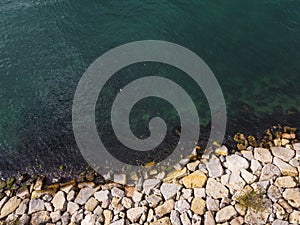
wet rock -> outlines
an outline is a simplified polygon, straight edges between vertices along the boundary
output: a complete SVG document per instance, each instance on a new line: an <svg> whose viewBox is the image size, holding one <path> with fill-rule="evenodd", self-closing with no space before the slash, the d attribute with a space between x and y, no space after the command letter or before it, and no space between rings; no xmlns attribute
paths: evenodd
<svg viewBox="0 0 300 225"><path fill-rule="evenodd" d="M185 177L181 180L183 184L186 188L200 188L204 186L206 182L207 178L205 174L204 173L197 170L191 174Z"/></svg>
<svg viewBox="0 0 300 225"><path fill-rule="evenodd" d="M176 184L164 183L163 183L160 188L160 190L165 200L167 200L173 198L181 188L180 186Z"/></svg>
<svg viewBox="0 0 300 225"><path fill-rule="evenodd" d="M21 202L21 201L18 197L14 196L15 197L10 198L3 206L0 213L0 219L4 218L5 217L16 210Z"/></svg>
<svg viewBox="0 0 300 225"><path fill-rule="evenodd" d="M269 150L264 148L255 148L254 151L254 158L259 161L265 163L271 163L272 161L272 156Z"/></svg>
<svg viewBox="0 0 300 225"><path fill-rule="evenodd" d="M212 196L213 198L218 199L228 197L229 192L227 188L222 184L218 182L214 179L213 178L209 178L207 182L206 189L206 193L208 196Z"/></svg>
<svg viewBox="0 0 300 225"><path fill-rule="evenodd" d="M237 216L237 213L233 206L229 205L231 206L227 206L223 208L219 211L216 214L216 222L220 223L228 221Z"/></svg>
<svg viewBox="0 0 300 225"><path fill-rule="evenodd" d="M162 181L167 182L173 182L185 176L186 174L187 176L187 168L184 167L182 170L178 171L174 171L167 175L167 177Z"/></svg>
<svg viewBox="0 0 300 225"><path fill-rule="evenodd" d="M124 174L114 174L114 182L125 185L127 180L126 175Z"/></svg>
<svg viewBox="0 0 300 225"><path fill-rule="evenodd" d="M194 198L192 201L191 205L191 209L193 213L200 215L204 215L205 211L206 205L205 201L201 198Z"/></svg>

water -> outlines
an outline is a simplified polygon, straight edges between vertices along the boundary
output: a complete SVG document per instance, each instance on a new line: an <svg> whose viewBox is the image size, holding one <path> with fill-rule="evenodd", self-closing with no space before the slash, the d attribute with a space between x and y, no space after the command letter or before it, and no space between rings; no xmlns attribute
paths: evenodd
<svg viewBox="0 0 300 225"><path fill-rule="evenodd" d="M102 54L113 47L133 41L149 39L170 41L181 45L197 53L211 68L218 80L225 96L229 117L227 134L231 135L237 131L258 133L271 124L277 123L299 126L300 99L299 94L300 54L300 2L280 0L228 1L135 1L82 1L52 0L2 0L0 4L0 168L3 176L26 170L37 172L50 172L56 170L60 164L66 164L68 168L77 171L86 165L80 155L76 146L71 127L71 109L73 96L78 82L83 73L92 62ZM205 99L192 82L179 72L165 66L148 63L144 65L138 65L124 69L114 77L103 92L104 96L99 96L97 116L99 134L108 136L107 125L109 111L100 107L111 105L111 99L126 82L146 74L156 74L170 78L178 82L190 92L197 106L201 119L201 125L207 126L209 113ZM158 112L148 112L144 106L143 110L136 110L132 118L136 133L143 131L147 136L146 123L135 123L142 117L145 121ZM165 112L171 126L176 126L176 116L167 104L153 100L151 104L156 104Z"/></svg>

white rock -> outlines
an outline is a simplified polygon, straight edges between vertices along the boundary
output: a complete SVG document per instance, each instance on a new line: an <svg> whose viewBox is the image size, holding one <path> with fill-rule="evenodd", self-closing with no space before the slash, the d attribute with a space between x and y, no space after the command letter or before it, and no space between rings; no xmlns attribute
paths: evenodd
<svg viewBox="0 0 300 225"><path fill-rule="evenodd" d="M189 210L190 209L190 205L186 200L182 199L178 200L180 201L175 202L175 210L176 210L181 214Z"/></svg>
<svg viewBox="0 0 300 225"><path fill-rule="evenodd" d="M146 194L149 195L152 189L156 188L161 182L160 180L156 179L148 179L144 181L143 185L143 189Z"/></svg>
<svg viewBox="0 0 300 225"><path fill-rule="evenodd" d="M143 193L136 191L134 191L132 198L133 201L136 202L140 202L142 200L143 194Z"/></svg>
<svg viewBox="0 0 300 225"><path fill-rule="evenodd" d="M261 172L262 168L262 166L259 162L258 160L253 159L251 160L251 164L250 168L252 172L254 175L258 175L259 176Z"/></svg>
<svg viewBox="0 0 300 225"><path fill-rule="evenodd" d="M201 225L201 223L202 219L200 215L194 214L192 217L192 225Z"/></svg>
<svg viewBox="0 0 300 225"><path fill-rule="evenodd" d="M242 150L241 152L244 158L248 159L250 162L253 158L254 160L253 152L251 151L246 150Z"/></svg>
<svg viewBox="0 0 300 225"><path fill-rule="evenodd" d="M277 186L276 186L272 184L268 189L267 194L270 199L274 202L278 202L276 201L281 198L281 193Z"/></svg>
<svg viewBox="0 0 300 225"><path fill-rule="evenodd" d="M174 210L172 210L170 214L170 218L171 222L172 225L181 225L180 217L180 213L178 211Z"/></svg>
<svg viewBox="0 0 300 225"><path fill-rule="evenodd" d="M282 174L282 175L287 176L298 176L298 173L297 168L294 167L280 159L276 157L274 157L274 162L273 162L280 170Z"/></svg>
<svg viewBox="0 0 300 225"><path fill-rule="evenodd" d="M290 205L300 210L300 197L299 199L300 193L300 188L288 188L290 189L286 189L283 193L284 200L285 199L286 199Z"/></svg>
<svg viewBox="0 0 300 225"><path fill-rule="evenodd" d="M294 156L295 155L295 151L288 148L278 147L271 147L271 151L273 155L287 162L291 160Z"/></svg>
<svg viewBox="0 0 300 225"><path fill-rule="evenodd" d="M228 189L222 184L218 182L214 179L212 178L208 178L206 188L206 194L209 196L211 196L216 199L227 197L229 193Z"/></svg>
<svg viewBox="0 0 300 225"><path fill-rule="evenodd" d="M165 215L170 213L174 208L175 203L173 199L170 199L168 200L163 204L155 208L155 214L159 217L163 217Z"/></svg>
<svg viewBox="0 0 300 225"><path fill-rule="evenodd" d="M93 188L87 187L83 188L82 188L79 193L75 199L75 203L79 204L80 205L84 205L87 201L94 193L95 192Z"/></svg>
<svg viewBox="0 0 300 225"><path fill-rule="evenodd" d="M294 210L290 215L289 218L289 222L293 224L300 224L300 211L298 211Z"/></svg>
<svg viewBox="0 0 300 225"><path fill-rule="evenodd" d="M125 223L125 219L122 219L118 220L114 222L113 222L109 225L124 225Z"/></svg>
<svg viewBox="0 0 300 225"><path fill-rule="evenodd" d="M96 215L92 215L88 214L88 216L87 214L83 220L82 219L81 225L88 225L95 224L96 220Z"/></svg>
<svg viewBox="0 0 300 225"><path fill-rule="evenodd" d="M24 199L20 204L15 213L18 215L22 215L25 214L28 208L29 199Z"/></svg>
<svg viewBox="0 0 300 225"><path fill-rule="evenodd" d="M41 211L43 211L45 208L44 201L40 199L31 199L29 203L29 209L28 213L29 215L36 212Z"/></svg>
<svg viewBox="0 0 300 225"><path fill-rule="evenodd" d="M160 190L165 200L167 200L173 198L181 188L179 185L175 184L167 183L163 183L160 188Z"/></svg>
<svg viewBox="0 0 300 225"><path fill-rule="evenodd" d="M261 181L266 181L266 180L268 181L272 179L281 175L281 173L278 167L272 164L267 164L263 167L260 178L258 179Z"/></svg>
<svg viewBox="0 0 300 225"><path fill-rule="evenodd" d="M224 171L219 159L217 158L213 158L215 159L211 159L206 165L207 169L208 169L209 175L210 177L215 178L222 176Z"/></svg>
<svg viewBox="0 0 300 225"><path fill-rule="evenodd" d="M293 146L294 150L300 150L300 143L294 143Z"/></svg>
<svg viewBox="0 0 300 225"><path fill-rule="evenodd" d="M191 221L188 216L187 213L184 213L180 215L180 217L182 224L187 225L191 225Z"/></svg>
<svg viewBox="0 0 300 225"><path fill-rule="evenodd" d="M206 196L206 192L205 188L193 188L194 196L194 197L205 198Z"/></svg>
<svg viewBox="0 0 300 225"><path fill-rule="evenodd" d="M79 210L79 205L73 202L68 202L67 205L67 212L68 212L72 215L77 211Z"/></svg>
<svg viewBox="0 0 300 225"><path fill-rule="evenodd" d="M55 223L61 219L61 212L59 211L54 211L56 212L51 212L50 215L50 217L53 223Z"/></svg>
<svg viewBox="0 0 300 225"><path fill-rule="evenodd" d="M289 225L289 222L283 220L277 219L273 221L272 225Z"/></svg>
<svg viewBox="0 0 300 225"><path fill-rule="evenodd" d="M94 194L95 198L100 202L103 202L109 200L110 192L107 190L102 190L104 191L99 191L95 193Z"/></svg>
<svg viewBox="0 0 300 225"><path fill-rule="evenodd" d="M10 198L4 205L1 210L0 217L1 220L3 218L15 211L18 207L21 202L21 201L18 197L14 196L15 197Z"/></svg>
<svg viewBox="0 0 300 225"><path fill-rule="evenodd" d="M220 204L219 200L213 199L213 198L209 196L208 198L207 196L206 202L206 206L209 211L217 211L219 210L219 206Z"/></svg>
<svg viewBox="0 0 300 225"><path fill-rule="evenodd" d="M259 161L265 163L271 163L272 161L272 156L269 150L264 148L255 148L254 151L254 158Z"/></svg>
<svg viewBox="0 0 300 225"><path fill-rule="evenodd" d="M119 188L115 187L111 190L112 197L113 196L114 197L123 198L125 196L125 192Z"/></svg>
<svg viewBox="0 0 300 225"><path fill-rule="evenodd" d="M132 208L128 210L127 211L127 217L130 221L134 223L138 221L142 215L144 213L145 209L144 207L134 207L136 208Z"/></svg>
<svg viewBox="0 0 300 225"><path fill-rule="evenodd" d="M162 200L163 199L159 196L153 194L153 195L148 196L146 197L146 201L148 202L150 207L153 208L155 208Z"/></svg>
<svg viewBox="0 0 300 225"><path fill-rule="evenodd" d="M282 176L284 177L279 177L276 179L275 184L277 187L284 188L289 188L296 187L297 185L297 183L294 177L288 176Z"/></svg>
<svg viewBox="0 0 300 225"><path fill-rule="evenodd" d="M226 162L227 168L233 172L238 171L241 169L246 169L250 166L249 165L248 161L244 158L238 155L234 154L235 155L230 155L226 157Z"/></svg>
<svg viewBox="0 0 300 225"><path fill-rule="evenodd" d="M233 206L229 205L231 206L227 206L223 208L219 211L216 214L216 222L220 223L228 221L237 216L237 213Z"/></svg>
<svg viewBox="0 0 300 225"><path fill-rule="evenodd" d="M245 180L247 184L251 184L256 181L257 177L251 173L244 169L241 169L241 177Z"/></svg>
<svg viewBox="0 0 300 225"><path fill-rule="evenodd" d="M227 156L228 154L228 150L226 146L222 145L222 146L216 149L215 152L217 155L222 155Z"/></svg>
<svg viewBox="0 0 300 225"><path fill-rule="evenodd" d="M246 182L240 177L239 172L236 171L236 172L231 173L228 181L228 185L227 185L230 189L235 190L239 190L243 188L246 184Z"/></svg>
<svg viewBox="0 0 300 225"><path fill-rule="evenodd" d="M204 216L204 225L214 225L216 224L215 221L214 217L212 213L213 212L207 211Z"/></svg>
<svg viewBox="0 0 300 225"><path fill-rule="evenodd" d="M67 204L65 196L65 193L61 191L58 191L55 195L51 202L53 204L54 208L55 211L59 210L62 211L66 210Z"/></svg>

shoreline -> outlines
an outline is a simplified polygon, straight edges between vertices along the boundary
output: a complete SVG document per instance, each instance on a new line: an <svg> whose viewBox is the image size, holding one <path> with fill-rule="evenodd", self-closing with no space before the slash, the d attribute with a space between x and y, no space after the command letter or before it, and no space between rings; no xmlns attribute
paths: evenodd
<svg viewBox="0 0 300 225"><path fill-rule="evenodd" d="M300 144L295 128L274 126L265 132L265 134L261 140L257 140L254 136L246 136L240 133L236 134L233 138L236 145L236 149L230 149L223 145L215 149L215 156L209 160L205 151L200 154L194 150L195 157L187 160L181 160L172 172L161 174L157 173L141 179L137 179L137 184L130 186L109 181L92 170L88 170L67 182L59 181L46 183L46 177L42 175L29 177L19 177L8 181L5 188L0 188L0 224L29 224L44 224L73 224L111 224L118 225L132 223L155 225L160 224L203 224L227 222L231 224L266 224L285 224L300 220L300 201L292 202L292 198L287 196L297 196L300 192ZM262 219L255 211L247 200L251 196L257 196L256 209L263 212ZM265 206L269 211L264 210L259 206L266 203L258 200L259 198L265 199L269 206ZM286 213L288 217L282 215L282 209ZM73 206L78 210L72 211Z"/></svg>

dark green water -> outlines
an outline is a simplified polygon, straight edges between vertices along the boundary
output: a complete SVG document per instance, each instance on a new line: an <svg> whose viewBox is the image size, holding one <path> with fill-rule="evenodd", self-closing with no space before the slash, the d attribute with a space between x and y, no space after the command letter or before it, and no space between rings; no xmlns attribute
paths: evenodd
<svg viewBox="0 0 300 225"><path fill-rule="evenodd" d="M103 53L119 45L134 41L149 39L162 40L177 43L197 53L211 68L218 80L225 96L229 116L228 123L228 136L236 131L257 132L274 123L291 124L299 127L300 93L299 89L300 63L300 2L283 0L223 1L198 0L192 1L109 1L25 0L1 0L0 5L0 169L3 176L32 166L32 170L51 170L63 163L76 170L85 165L76 147L71 127L71 113L72 101L77 83L88 66ZM200 91L182 74L164 66L150 64L133 66L120 71L107 86L99 100L100 105L107 105L122 85L134 78L150 74L156 74L171 78L190 91L199 111L202 125L206 125L209 119L206 102ZM99 132L105 135L108 111L100 107L97 113ZM170 124L175 124L176 115L160 106L170 120ZM146 121L149 116L144 108L135 114ZM138 131L144 128L137 123L139 119L133 119Z"/></svg>

